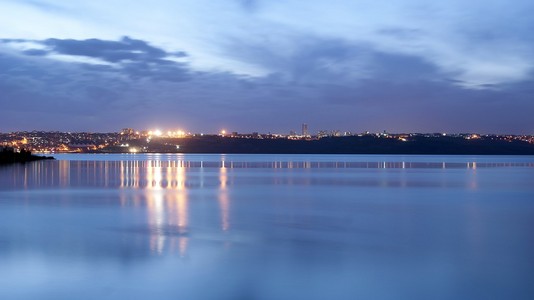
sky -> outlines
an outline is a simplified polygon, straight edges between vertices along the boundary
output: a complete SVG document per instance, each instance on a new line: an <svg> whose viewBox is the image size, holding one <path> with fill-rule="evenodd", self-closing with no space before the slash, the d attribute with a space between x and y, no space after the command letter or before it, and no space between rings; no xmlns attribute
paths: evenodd
<svg viewBox="0 0 534 300"><path fill-rule="evenodd" d="M118 0L70 1L48 0L0 0L0 132L35 130L110 132L129 127L142 130L157 128L212 133L220 131L287 133L291 130L299 131L302 123L307 123L312 133L322 130L336 130L356 132L464 132L534 134L534 0L457 0L439 1L417 0L380 1L362 0L224 0L158 0L144 1Z"/></svg>

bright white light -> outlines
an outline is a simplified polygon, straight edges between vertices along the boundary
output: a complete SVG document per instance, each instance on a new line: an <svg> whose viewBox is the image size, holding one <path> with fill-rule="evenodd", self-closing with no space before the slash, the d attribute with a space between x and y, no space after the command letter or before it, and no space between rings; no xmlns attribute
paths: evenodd
<svg viewBox="0 0 534 300"><path fill-rule="evenodd" d="M154 135L160 137L158 136L162 136L162 131L160 130L155 130L154 133Z"/></svg>

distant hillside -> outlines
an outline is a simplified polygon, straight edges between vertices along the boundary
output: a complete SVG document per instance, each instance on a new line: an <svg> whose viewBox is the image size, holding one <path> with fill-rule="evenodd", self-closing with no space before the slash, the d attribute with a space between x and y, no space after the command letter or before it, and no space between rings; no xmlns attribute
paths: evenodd
<svg viewBox="0 0 534 300"><path fill-rule="evenodd" d="M406 142L395 138L387 138L371 136L328 137L315 140L267 139L253 139L210 136L176 139L153 139L148 143L144 140L135 140L129 141L130 148L118 147L106 148L105 152L128 152L132 147L142 152L203 153L235 153L280 154L438 154L445 155L449 154L480 155L534 155L534 145L527 142L484 139L468 139L457 137L410 137Z"/></svg>

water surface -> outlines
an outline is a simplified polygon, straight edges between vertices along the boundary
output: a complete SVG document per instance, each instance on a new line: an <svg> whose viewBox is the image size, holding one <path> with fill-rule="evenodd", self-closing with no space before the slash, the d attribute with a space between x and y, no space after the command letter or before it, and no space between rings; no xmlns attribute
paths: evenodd
<svg viewBox="0 0 534 300"><path fill-rule="evenodd" d="M534 157L489 156L271 155L209 155L125 154L121 155L57 155L58 160L0 167L0 299L532 299L534 294Z"/></svg>

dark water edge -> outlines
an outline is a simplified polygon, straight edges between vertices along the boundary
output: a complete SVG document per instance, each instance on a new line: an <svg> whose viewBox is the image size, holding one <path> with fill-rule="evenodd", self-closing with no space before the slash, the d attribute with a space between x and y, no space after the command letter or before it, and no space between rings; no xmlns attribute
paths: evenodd
<svg viewBox="0 0 534 300"><path fill-rule="evenodd" d="M23 163L44 160L53 160L54 158L50 156L43 156L33 155L28 151L23 150L19 152L9 151L0 151L0 165L4 165L16 163Z"/></svg>

